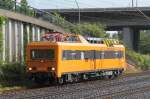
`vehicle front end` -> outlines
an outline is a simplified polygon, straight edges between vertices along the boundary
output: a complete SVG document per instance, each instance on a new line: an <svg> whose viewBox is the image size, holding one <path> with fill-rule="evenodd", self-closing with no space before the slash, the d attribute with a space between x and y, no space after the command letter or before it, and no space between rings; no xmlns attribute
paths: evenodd
<svg viewBox="0 0 150 99"><path fill-rule="evenodd" d="M26 62L27 68L26 68L28 73L30 77L30 79L31 79L38 83L43 83L47 81L51 81L55 78L56 70L56 64L57 66L56 57L57 59L56 54L57 49L56 44L50 44L50 42L34 42L32 43L31 43L27 45L26 54Z"/></svg>

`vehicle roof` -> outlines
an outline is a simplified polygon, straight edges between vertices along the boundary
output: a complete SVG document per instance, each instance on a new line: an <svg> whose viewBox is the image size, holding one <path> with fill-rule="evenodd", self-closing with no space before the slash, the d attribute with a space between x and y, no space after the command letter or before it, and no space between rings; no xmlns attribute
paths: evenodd
<svg viewBox="0 0 150 99"><path fill-rule="evenodd" d="M47 46L52 45L56 46L54 45L59 46L86 46L99 47L97 46L102 47L107 47L107 45L105 44L98 44L84 43L77 43L63 42L55 42L43 41L40 41L36 42L32 42L27 45L30 46ZM112 45L115 47L123 47L124 49L124 46L120 44L118 45Z"/></svg>

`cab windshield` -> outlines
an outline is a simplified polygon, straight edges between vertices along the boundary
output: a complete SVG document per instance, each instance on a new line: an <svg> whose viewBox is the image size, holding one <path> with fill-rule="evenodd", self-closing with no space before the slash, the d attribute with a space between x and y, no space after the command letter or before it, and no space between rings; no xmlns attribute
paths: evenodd
<svg viewBox="0 0 150 99"><path fill-rule="evenodd" d="M41 59L52 59L50 60L54 59L54 50L52 49L32 49L31 52L31 58L32 60Z"/></svg>

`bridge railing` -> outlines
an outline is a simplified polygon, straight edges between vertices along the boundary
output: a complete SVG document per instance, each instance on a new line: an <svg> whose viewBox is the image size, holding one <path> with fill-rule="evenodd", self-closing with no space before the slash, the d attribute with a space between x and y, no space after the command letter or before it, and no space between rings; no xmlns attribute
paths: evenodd
<svg viewBox="0 0 150 99"><path fill-rule="evenodd" d="M51 23L61 27L65 29L65 30L69 30L70 27L74 26L73 24L65 20L60 20L60 17L58 17L55 15L45 11L38 9L35 8L30 6L26 5L13 1L9 1L9 2L6 0L0 0L0 9L3 9L15 12L26 15L32 17L37 18L42 20L47 21ZM63 22L60 22L61 21Z"/></svg>

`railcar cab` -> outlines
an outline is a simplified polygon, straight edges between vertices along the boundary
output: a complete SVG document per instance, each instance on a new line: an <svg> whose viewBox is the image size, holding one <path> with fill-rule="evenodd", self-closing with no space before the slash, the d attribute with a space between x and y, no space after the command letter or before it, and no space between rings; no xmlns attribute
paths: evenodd
<svg viewBox="0 0 150 99"><path fill-rule="evenodd" d="M26 51L26 59L27 71L30 75L31 76L30 78L35 80L36 82L41 83L45 81L43 80L53 79L54 75L56 72L56 67L57 63L56 61L58 57L57 56L57 45L55 43L43 42L30 42L32 43L28 44Z"/></svg>

